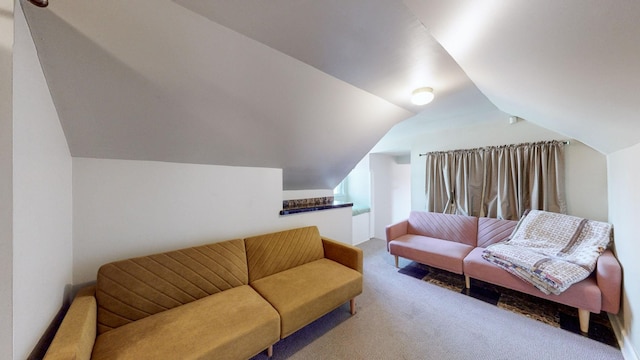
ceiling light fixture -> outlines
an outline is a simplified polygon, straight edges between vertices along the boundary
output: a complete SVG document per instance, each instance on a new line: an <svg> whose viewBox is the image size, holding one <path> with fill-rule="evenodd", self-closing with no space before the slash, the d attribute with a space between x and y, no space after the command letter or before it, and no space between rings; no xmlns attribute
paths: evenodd
<svg viewBox="0 0 640 360"><path fill-rule="evenodd" d="M413 91L411 99L412 103L416 105L425 105L429 103L434 99L434 95L433 90L431 87L423 87L417 89Z"/></svg>

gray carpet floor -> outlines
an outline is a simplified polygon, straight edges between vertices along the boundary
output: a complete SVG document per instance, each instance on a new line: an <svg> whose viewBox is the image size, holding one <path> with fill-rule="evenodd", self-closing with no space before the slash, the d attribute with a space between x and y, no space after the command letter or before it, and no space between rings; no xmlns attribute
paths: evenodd
<svg viewBox="0 0 640 360"><path fill-rule="evenodd" d="M357 299L357 314L350 317L348 303L331 312L276 344L272 359L452 359L569 359L584 360L623 359L620 350L577 334L563 330L413 277L400 274L393 264L393 259L385 250L385 241L378 239L372 239L358 246L364 250L364 291ZM255 360L267 359L266 353L256 355Z"/></svg>
<svg viewBox="0 0 640 360"><path fill-rule="evenodd" d="M459 293L467 295L491 304L565 330L581 335L577 308L571 307L513 290L498 286L475 279L471 279L471 289L466 289L464 276L410 261L405 261L409 263L399 269L399 273L418 278ZM582 334L589 338L614 347L619 348L619 344L612 326L607 314L603 312L599 314L590 314L589 334Z"/></svg>

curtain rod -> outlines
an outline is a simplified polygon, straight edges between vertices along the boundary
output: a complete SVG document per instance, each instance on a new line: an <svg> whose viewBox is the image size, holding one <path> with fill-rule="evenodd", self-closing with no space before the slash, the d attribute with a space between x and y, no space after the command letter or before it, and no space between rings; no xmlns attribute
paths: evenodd
<svg viewBox="0 0 640 360"><path fill-rule="evenodd" d="M494 146L490 146L479 148L477 149L481 149L493 147L498 147L517 146L527 144L536 144L549 142L551 141L541 141L543 142L532 143L514 144L508 145ZM565 145L569 145L571 141L567 140L562 141L558 140L554 140L562 143ZM461 151L476 150L474 149L462 149L458 150L451 150L449 151ZM418 155L421 156L425 156L429 154L430 153L422 153ZM449 150L444 150L446 151L435 151L438 152L448 152Z"/></svg>

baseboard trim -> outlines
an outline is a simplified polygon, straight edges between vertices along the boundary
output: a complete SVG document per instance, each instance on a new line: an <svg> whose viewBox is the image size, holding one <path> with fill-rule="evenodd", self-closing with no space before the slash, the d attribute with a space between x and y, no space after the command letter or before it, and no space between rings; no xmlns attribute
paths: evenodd
<svg viewBox="0 0 640 360"><path fill-rule="evenodd" d="M635 350L632 346L629 340L626 332L623 327L618 315L607 314L611 323L612 328L618 341L624 360L640 360Z"/></svg>

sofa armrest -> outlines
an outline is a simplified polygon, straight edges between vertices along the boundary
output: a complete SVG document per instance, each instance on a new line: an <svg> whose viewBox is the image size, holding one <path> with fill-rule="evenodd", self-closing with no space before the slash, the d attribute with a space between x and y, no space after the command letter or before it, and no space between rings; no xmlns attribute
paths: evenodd
<svg viewBox="0 0 640 360"><path fill-rule="evenodd" d="M325 258L335 261L343 265L353 269L363 274L363 253L362 249L330 239L322 237Z"/></svg>
<svg viewBox="0 0 640 360"><path fill-rule="evenodd" d="M44 357L45 360L66 359L90 359L94 344L96 339L97 319L97 304L95 296L95 286L90 286L80 290L75 297L52 341Z"/></svg>
<svg viewBox="0 0 640 360"><path fill-rule="evenodd" d="M408 220L404 220L390 225L387 225L385 229L386 233L386 239L387 243L403 235L407 234L408 230Z"/></svg>
<svg viewBox="0 0 640 360"><path fill-rule="evenodd" d="M602 293L602 310L606 311L613 314L617 314L619 310L621 298L621 293L622 271L620 264L611 251L612 250L606 250L602 255L598 257L596 269L596 281Z"/></svg>

